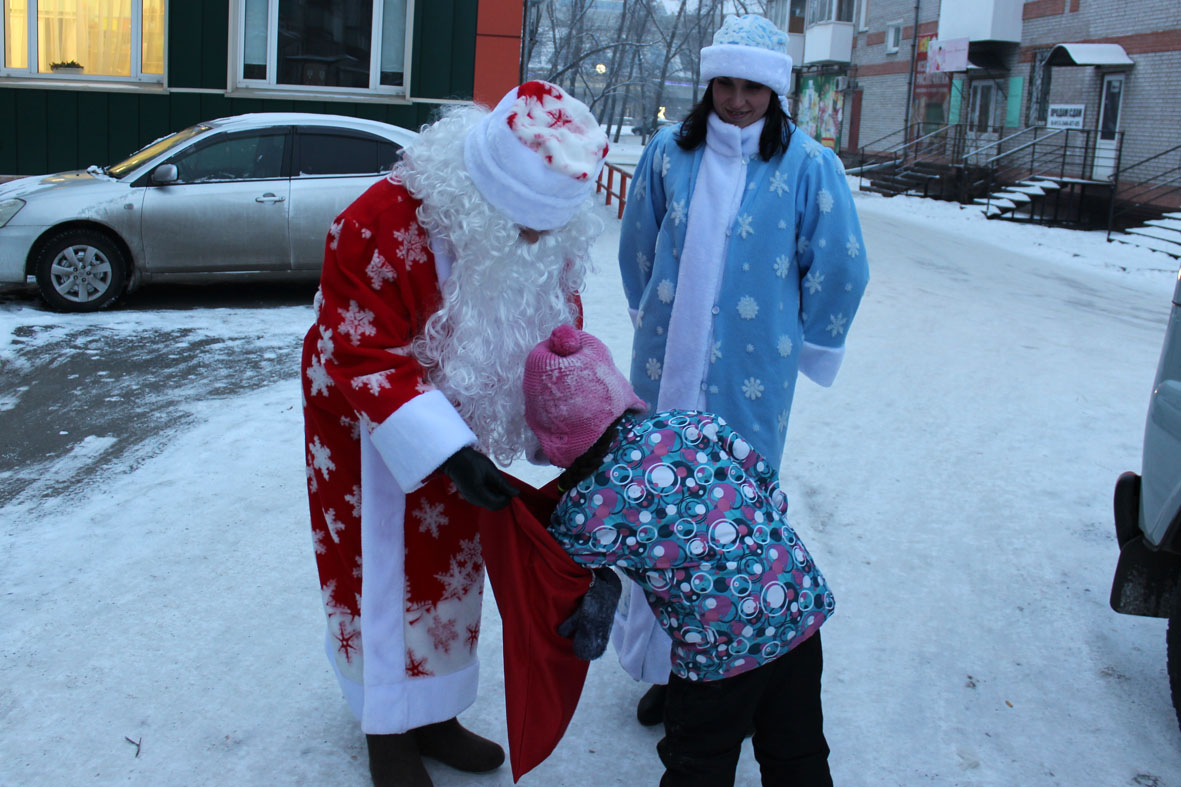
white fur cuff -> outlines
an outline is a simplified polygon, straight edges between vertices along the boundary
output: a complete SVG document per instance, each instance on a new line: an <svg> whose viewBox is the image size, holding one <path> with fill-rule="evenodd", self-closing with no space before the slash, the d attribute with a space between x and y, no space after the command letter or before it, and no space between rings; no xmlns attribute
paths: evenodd
<svg viewBox="0 0 1181 787"><path fill-rule="evenodd" d="M372 431L371 439L397 483L407 494L417 489L431 473L460 448L477 444L477 438L445 396L436 389L415 397L403 405Z"/></svg>
<svg viewBox="0 0 1181 787"><path fill-rule="evenodd" d="M842 363L845 350L844 345L837 347L829 347L818 345L805 341L801 350L800 361L800 371L816 383L824 387L830 387L833 383Z"/></svg>
<svg viewBox="0 0 1181 787"><path fill-rule="evenodd" d="M700 71L702 80L707 82L716 77L732 77L760 83L769 87L779 96L786 95L790 88L792 60L789 55L757 47L732 44L720 44L706 47L701 50Z"/></svg>

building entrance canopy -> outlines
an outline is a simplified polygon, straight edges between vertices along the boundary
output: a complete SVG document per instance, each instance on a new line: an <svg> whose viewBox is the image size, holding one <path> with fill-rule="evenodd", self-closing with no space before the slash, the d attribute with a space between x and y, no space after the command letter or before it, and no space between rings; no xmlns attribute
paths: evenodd
<svg viewBox="0 0 1181 787"><path fill-rule="evenodd" d="M1128 56L1122 46L1114 44L1063 43L1055 46L1047 58L1046 65L1055 66L1101 66L1114 67L1119 66L1132 67L1134 63Z"/></svg>

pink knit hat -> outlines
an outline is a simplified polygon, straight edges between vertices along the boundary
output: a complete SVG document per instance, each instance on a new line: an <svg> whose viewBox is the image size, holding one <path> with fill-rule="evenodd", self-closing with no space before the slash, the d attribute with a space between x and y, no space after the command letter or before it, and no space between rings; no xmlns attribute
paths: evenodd
<svg viewBox="0 0 1181 787"><path fill-rule="evenodd" d="M526 360L524 373L525 419L539 440L546 456L555 466L568 467L594 444L616 418L628 411L645 412L647 407L615 365L607 348L596 337L567 325L561 325L531 351Z"/></svg>

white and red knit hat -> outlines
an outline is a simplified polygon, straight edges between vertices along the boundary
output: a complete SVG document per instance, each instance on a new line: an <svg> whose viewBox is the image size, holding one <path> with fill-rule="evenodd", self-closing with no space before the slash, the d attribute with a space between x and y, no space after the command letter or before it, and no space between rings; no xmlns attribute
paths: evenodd
<svg viewBox="0 0 1181 787"><path fill-rule="evenodd" d="M518 225L540 231L556 229L566 224L589 195L609 150L607 137L586 105L569 95L558 86L544 81L531 81L514 88L466 135L464 155L465 164L479 191L498 210Z"/></svg>
<svg viewBox="0 0 1181 787"><path fill-rule="evenodd" d="M637 397L632 387L615 365L607 348L596 337L568 325L561 325L553 330L549 338L539 343L527 356L524 373L525 419L537 437L547 458L556 466L567 467L588 450L617 418L626 412L646 412L647 404Z"/></svg>

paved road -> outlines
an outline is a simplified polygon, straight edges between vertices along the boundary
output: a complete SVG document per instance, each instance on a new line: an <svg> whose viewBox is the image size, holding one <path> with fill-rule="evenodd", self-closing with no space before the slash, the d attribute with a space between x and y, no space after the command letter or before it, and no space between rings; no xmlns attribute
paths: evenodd
<svg viewBox="0 0 1181 787"><path fill-rule="evenodd" d="M260 342L259 331L209 336L208 320L193 310L231 310L216 313L249 324L251 313L259 314L259 330L272 326L273 319L261 320L262 315L277 309L307 308L315 292L315 283L257 281L227 285L153 285L134 292L117 310L94 316L45 314L13 329L6 354L0 342L0 455L0 507L20 498L32 502L100 482L104 472L117 468L130 469L167 443L159 438L191 422L189 402L227 396L296 375L300 340L298 315ZM0 307L45 308L32 290L23 287L0 288ZM112 319L120 323L120 330L111 330ZM133 324L142 317L142 330Z"/></svg>

